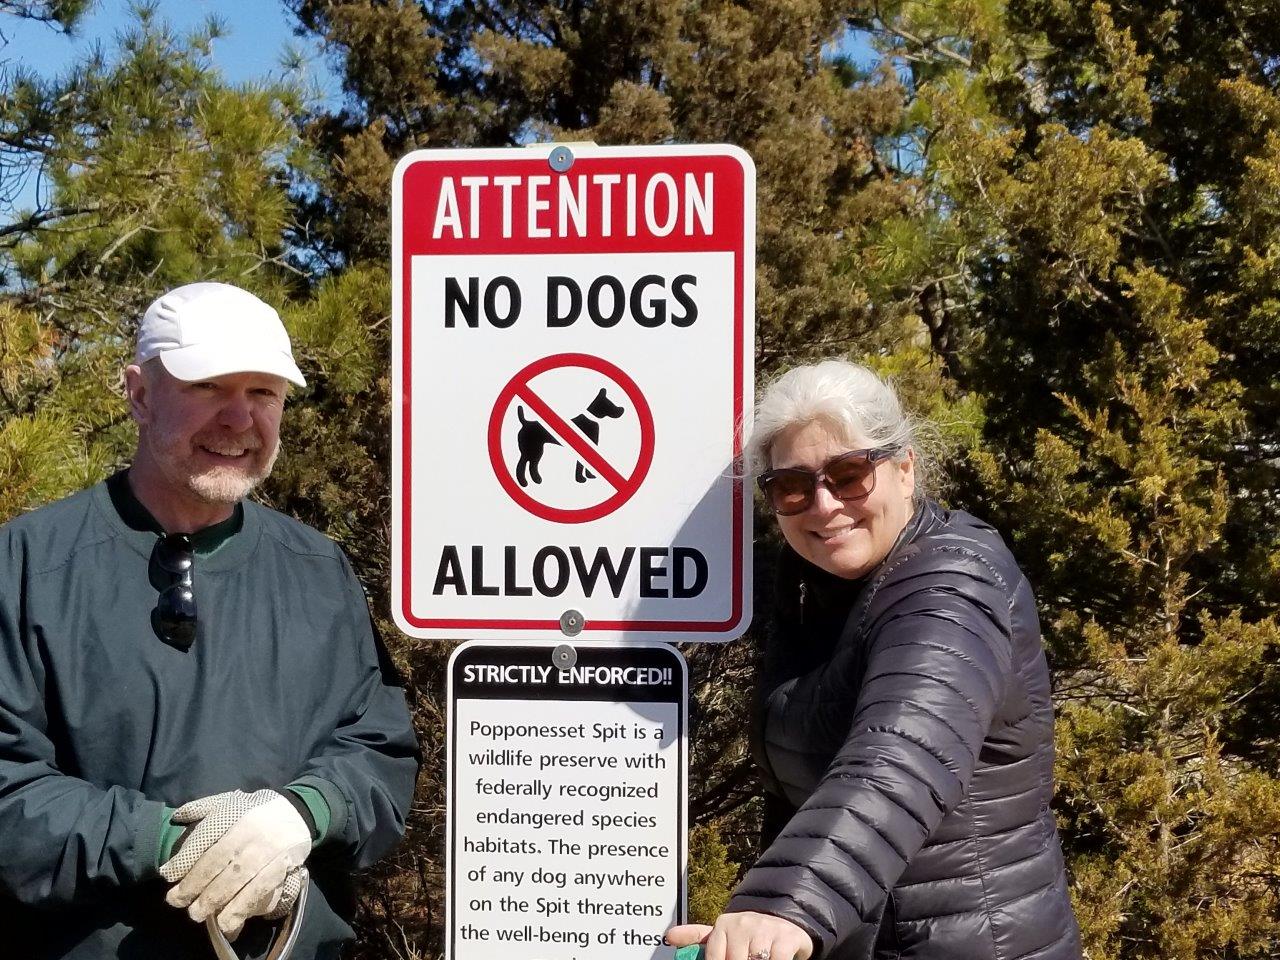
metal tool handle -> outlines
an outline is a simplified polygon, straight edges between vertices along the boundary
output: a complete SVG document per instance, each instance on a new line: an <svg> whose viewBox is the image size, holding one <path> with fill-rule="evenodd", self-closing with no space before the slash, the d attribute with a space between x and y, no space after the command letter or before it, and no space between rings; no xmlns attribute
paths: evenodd
<svg viewBox="0 0 1280 960"><path fill-rule="evenodd" d="M287 960L292 952L302 925L309 888L309 874L305 868L301 868L300 875L301 887L298 899L278 930L265 960ZM219 960L241 960L231 943L227 939L217 924L215 915L206 919L206 930Z"/></svg>

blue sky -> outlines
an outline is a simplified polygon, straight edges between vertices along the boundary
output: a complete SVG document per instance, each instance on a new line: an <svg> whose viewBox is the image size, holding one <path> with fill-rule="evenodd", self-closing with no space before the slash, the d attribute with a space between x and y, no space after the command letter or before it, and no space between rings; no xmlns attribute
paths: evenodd
<svg viewBox="0 0 1280 960"><path fill-rule="evenodd" d="M314 39L294 36L291 21L280 0L159 0L155 3L159 16L181 31L200 27L209 16L216 14L226 25L228 35L214 43L212 60L231 81L245 81L281 73L280 59L287 46L301 51L307 62L306 76L328 99L340 96L340 84L331 58L324 57ZM8 42L0 47L0 64L16 61L47 74L58 73L101 42L109 51L114 37L132 23L131 0L97 0L71 36L46 26L10 17L0 18L0 33ZM875 59L863 37L850 37L846 49L865 64Z"/></svg>
<svg viewBox="0 0 1280 960"><path fill-rule="evenodd" d="M308 58L308 79L321 83L322 89L331 94L337 92L337 79L313 42L292 35L292 23L279 0L161 0L156 5L160 17L179 30L190 30L200 26L214 13L226 24L227 36L213 44L212 60L229 80L245 81L281 72L280 57L288 44L301 50ZM129 0L98 0L70 36L40 24L9 17L0 18L0 31L9 42L0 51L0 61L18 62L47 74L61 71L100 42L110 51L114 37L133 21Z"/></svg>
<svg viewBox="0 0 1280 960"><path fill-rule="evenodd" d="M282 56L289 46L302 53L305 59L304 78L325 99L337 99L341 86L331 59L324 56L315 40L293 36L292 23L279 0L162 0L155 4L158 17L181 33L199 28L215 13L224 24L225 36L212 44L211 60L228 80L242 82L283 75ZM70 35L48 26L11 17L0 17L0 70L18 64L50 77L59 74L89 54L97 43L111 56L116 37L135 22L130 0L98 0ZM0 217L37 206L38 178L28 174L10 203L0 197Z"/></svg>
<svg viewBox="0 0 1280 960"><path fill-rule="evenodd" d="M199 28L210 15L217 15L225 26L226 36L214 42L211 59L229 81L240 82L282 75L281 57L288 47L302 53L306 65L304 78L325 101L336 102L342 94L334 60L324 55L314 39L294 36L292 20L279 0L158 0L155 4L158 16L180 32ZM99 43L110 55L116 37L133 23L132 0L97 0L70 36L43 24L0 16L0 70L17 63L49 76L58 74L89 53ZM0 198L0 217L35 206L37 183L29 176L10 205ZM863 63L875 60L864 37L848 37L844 47Z"/></svg>

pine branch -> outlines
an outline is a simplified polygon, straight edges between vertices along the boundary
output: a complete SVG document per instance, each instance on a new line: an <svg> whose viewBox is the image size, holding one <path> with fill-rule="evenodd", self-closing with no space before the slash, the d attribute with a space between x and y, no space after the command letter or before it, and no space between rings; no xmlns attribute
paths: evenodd
<svg viewBox="0 0 1280 960"><path fill-rule="evenodd" d="M887 22L881 12L878 1L874 6L874 23L878 24L879 31L895 37L922 50L939 55L967 68L972 68L973 64L971 59L941 44L939 40L920 37ZM850 18L851 25L856 25L854 18Z"/></svg>
<svg viewBox="0 0 1280 960"><path fill-rule="evenodd" d="M65 208L41 213L33 213L22 219L8 225L0 226L0 239L17 234L28 234L34 232L48 223L98 211L100 206L95 204L85 206Z"/></svg>

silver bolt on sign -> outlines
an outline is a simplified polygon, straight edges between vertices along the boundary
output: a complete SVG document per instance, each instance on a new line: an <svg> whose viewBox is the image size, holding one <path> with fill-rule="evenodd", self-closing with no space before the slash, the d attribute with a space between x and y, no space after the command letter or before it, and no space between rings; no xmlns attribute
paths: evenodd
<svg viewBox="0 0 1280 960"><path fill-rule="evenodd" d="M558 146L552 150L548 158L549 165L552 170L558 173L565 173L573 166L575 159L570 149L566 146Z"/></svg>
<svg viewBox="0 0 1280 960"><path fill-rule="evenodd" d="M571 609L564 612L561 616L559 620L561 632L566 636L576 636L582 632L585 622L583 615L577 610Z"/></svg>
<svg viewBox="0 0 1280 960"><path fill-rule="evenodd" d="M577 654L575 648L568 644L561 644L556 647L552 654L553 665L562 670L573 668L577 661Z"/></svg>

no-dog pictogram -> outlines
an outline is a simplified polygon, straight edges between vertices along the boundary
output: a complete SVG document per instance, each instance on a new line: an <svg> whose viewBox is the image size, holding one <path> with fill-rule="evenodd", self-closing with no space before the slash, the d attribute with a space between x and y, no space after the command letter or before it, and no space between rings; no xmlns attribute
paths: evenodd
<svg viewBox="0 0 1280 960"><path fill-rule="evenodd" d="M597 520L617 510L636 493L648 472L654 453L654 424L650 407L633 379L615 365L589 354L567 353L545 357L523 368L509 381L496 398L489 421L488 448L493 471L506 493L525 510L542 519L563 523L581 523ZM545 455L553 448L558 452L550 464ZM573 503L565 505L566 494Z"/></svg>

